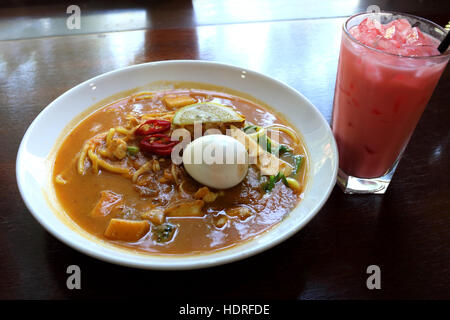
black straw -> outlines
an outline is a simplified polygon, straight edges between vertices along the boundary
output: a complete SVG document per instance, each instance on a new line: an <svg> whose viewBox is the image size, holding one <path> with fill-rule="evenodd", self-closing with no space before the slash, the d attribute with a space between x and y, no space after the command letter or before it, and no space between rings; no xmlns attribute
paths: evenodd
<svg viewBox="0 0 450 320"><path fill-rule="evenodd" d="M444 39L440 44L438 47L438 51L442 54L447 50L450 44L450 31L449 31Z"/></svg>

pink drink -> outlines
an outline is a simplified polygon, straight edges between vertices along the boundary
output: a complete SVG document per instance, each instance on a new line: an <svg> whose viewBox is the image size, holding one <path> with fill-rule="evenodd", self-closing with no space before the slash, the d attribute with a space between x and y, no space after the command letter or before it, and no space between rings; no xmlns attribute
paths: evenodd
<svg viewBox="0 0 450 320"><path fill-rule="evenodd" d="M407 19L398 19L384 25L371 18L365 18L362 22L344 31L341 46L334 101L332 126L340 154L340 169L347 175L362 178L374 178L383 176L388 173L406 146L411 135L448 61L448 56L438 56L437 48L439 41L421 32L418 28L412 27Z"/></svg>

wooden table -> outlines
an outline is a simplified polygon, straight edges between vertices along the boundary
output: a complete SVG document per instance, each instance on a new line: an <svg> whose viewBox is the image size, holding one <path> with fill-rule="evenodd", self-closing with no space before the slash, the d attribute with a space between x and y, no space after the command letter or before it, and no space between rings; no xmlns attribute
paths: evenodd
<svg viewBox="0 0 450 320"><path fill-rule="evenodd" d="M450 106L450 68L446 69L434 94L416 129L387 193L383 196L348 196L336 187L327 203L312 221L298 233L278 246L258 255L239 262L203 270L171 272L136 270L104 263L80 253L63 244L47 233L33 218L23 203L16 184L15 161L19 143L29 124L45 106L68 89L89 78L114 69L144 62L174 59L197 59L224 62L261 72L289 84L305 95L320 111L326 119L330 121L341 28L344 17L328 17L244 23L147 29L142 30L9 41L0 42L0 211L0 298L97 298L144 297L150 301L155 298L202 299L249 298L280 299L357 299L450 298L450 134L449 130ZM74 263L82 269L82 290L68 290L66 286L66 268ZM381 268L381 290L368 290L366 286L366 268L373 263Z"/></svg>

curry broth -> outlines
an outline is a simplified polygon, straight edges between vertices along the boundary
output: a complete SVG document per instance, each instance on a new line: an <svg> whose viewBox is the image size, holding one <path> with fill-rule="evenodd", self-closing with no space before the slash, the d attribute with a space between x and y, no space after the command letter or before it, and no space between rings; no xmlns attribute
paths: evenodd
<svg viewBox="0 0 450 320"><path fill-rule="evenodd" d="M153 98L131 103L129 97L118 100L98 110L79 123L65 138L56 155L53 172L53 182L59 174L68 182L64 184L54 183L56 195L65 211L81 228L102 239L127 247L153 253L172 254L198 253L221 249L237 244L267 230L282 220L300 201L302 194L295 193L281 182L277 183L269 194L261 190L258 170L254 165L250 166L247 176L242 183L226 191L213 202L204 206L204 217L166 217L167 221L178 226L171 241L159 243L152 236L151 230L142 238L136 242L112 241L105 237L104 233L111 218L117 217L140 221L139 213L151 207L166 208L169 204L182 199L193 199L195 192L202 186L187 175L183 174L183 192L174 184L159 183L157 174L153 177L147 174L150 187L143 191L133 182L120 174L102 170L97 174L88 169L84 175L80 175L76 168L76 163L85 142L92 137L113 127L124 125L126 121L126 115L130 113L142 114L168 111L161 98L169 94L190 96L199 102L210 101L233 107L246 117L246 121L263 126L274 124L280 124L291 127L287 122L274 112L251 101L232 95L214 91L197 89L177 89L156 92ZM125 207L113 210L106 217L92 217L90 213L99 201L100 193L107 190L122 196ZM226 215L226 210L240 205L249 208L252 214L244 220L234 216L229 217L226 225L218 228L215 223L219 217ZM308 164L307 154L303 144L291 145L295 153L305 155L305 160L301 168L300 181L303 187L306 183ZM170 156L159 162L162 171L171 165ZM281 135L281 142L292 143L287 135Z"/></svg>

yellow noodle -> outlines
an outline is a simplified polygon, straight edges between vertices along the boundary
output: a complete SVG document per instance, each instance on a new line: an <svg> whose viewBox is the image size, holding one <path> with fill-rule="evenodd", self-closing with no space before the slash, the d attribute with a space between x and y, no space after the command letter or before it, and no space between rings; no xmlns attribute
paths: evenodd
<svg viewBox="0 0 450 320"><path fill-rule="evenodd" d="M165 111L167 112L163 112L147 113L142 115L142 117L156 117L161 116L174 114L176 112L174 111Z"/></svg>
<svg viewBox="0 0 450 320"><path fill-rule="evenodd" d="M108 150L102 149L98 149L99 154L104 157L110 157L110 152Z"/></svg>
<svg viewBox="0 0 450 320"><path fill-rule="evenodd" d="M89 149L91 145L91 141L89 141L84 144L84 145L79 158L78 163L77 169L79 174L84 175L85 173L85 167L84 165L88 150Z"/></svg>
<svg viewBox="0 0 450 320"><path fill-rule="evenodd" d="M94 172L94 173L98 173L98 162L99 158L98 157L92 150L92 148L88 150L88 155L92 163L92 168Z"/></svg>
<svg viewBox="0 0 450 320"><path fill-rule="evenodd" d="M155 171L155 172L160 170L160 168L161 170L160 165L158 160L154 160L154 166L156 170Z"/></svg>
<svg viewBox="0 0 450 320"><path fill-rule="evenodd" d="M158 113L153 113L145 114L142 116L142 120L146 120L156 118L167 120L171 121L173 117L175 112L160 112Z"/></svg>
<svg viewBox="0 0 450 320"><path fill-rule="evenodd" d="M150 161L143 165L133 174L132 181L135 182L139 176L140 175L145 172L150 171L150 167L151 163Z"/></svg>
<svg viewBox="0 0 450 320"><path fill-rule="evenodd" d="M183 182L180 182L182 183L178 186L181 193L185 195L188 195L189 197L189 193L188 193L184 190L183 186L185 182L184 180Z"/></svg>
<svg viewBox="0 0 450 320"><path fill-rule="evenodd" d="M287 127L280 125L268 125L270 126L266 126L265 129L274 130L278 130L283 132L287 134L293 139L295 143L299 143L300 140L296 133L291 129Z"/></svg>
<svg viewBox="0 0 450 320"><path fill-rule="evenodd" d="M132 113L128 113L126 117L127 121L126 128L131 129L138 125L139 125L139 118L136 114ZM135 130L131 131L134 132L134 131Z"/></svg>
<svg viewBox="0 0 450 320"><path fill-rule="evenodd" d="M99 159L98 162L99 165L110 172L117 173L121 174L128 173L129 169L127 168L112 165L105 161L101 159Z"/></svg>
<svg viewBox="0 0 450 320"><path fill-rule="evenodd" d="M133 174L129 171L125 173L120 174L125 178L132 178Z"/></svg>
<svg viewBox="0 0 450 320"><path fill-rule="evenodd" d="M172 163L171 170L172 175L176 184L178 184L178 178L176 174L175 166L176 165Z"/></svg>
<svg viewBox="0 0 450 320"><path fill-rule="evenodd" d="M115 130L114 128L110 128L108 133L106 137L106 140L107 146L111 146L110 145L112 141L113 135L114 137Z"/></svg>
<svg viewBox="0 0 450 320"><path fill-rule="evenodd" d="M141 92L136 94L135 94L133 98L134 98L134 101L138 101L142 100L149 99L153 98L153 94L150 92Z"/></svg>
<svg viewBox="0 0 450 320"><path fill-rule="evenodd" d="M128 130L122 127L116 127L115 130L117 132L123 134L127 136L132 134L133 132L133 130Z"/></svg>
<svg viewBox="0 0 450 320"><path fill-rule="evenodd" d="M113 165L100 158L91 150L89 150L89 156L95 159L97 165L111 172L116 173L124 174L129 172L129 169L127 168L122 167Z"/></svg>

